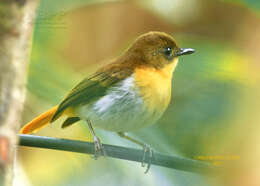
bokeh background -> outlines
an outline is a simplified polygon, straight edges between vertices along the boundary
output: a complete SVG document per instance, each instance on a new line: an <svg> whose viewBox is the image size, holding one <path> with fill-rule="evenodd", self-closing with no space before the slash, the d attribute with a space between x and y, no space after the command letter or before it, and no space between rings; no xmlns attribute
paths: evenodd
<svg viewBox="0 0 260 186"><path fill-rule="evenodd" d="M196 49L196 53L182 58L174 74L172 102L158 124L130 134L150 145L156 151L210 162L214 164L229 164L228 170L219 175L202 175L153 166L147 175L143 175L144 169L137 163L108 158L101 158L97 161L87 155L51 150L23 147L19 148L15 184L33 186L94 186L98 185L115 186L156 185L169 186L226 186L260 186L260 180L260 122L259 107L260 89L259 85L260 75L260 0L131 0L127 1L85 0L55 0L42 0L39 8L35 26L30 64L28 71L27 96L23 118L24 124L42 112L59 103L69 90L83 78L93 73L109 59L121 54L138 35L150 31L163 31L173 35L181 47L190 47ZM64 130L60 128L62 119L40 131L37 135L92 141L87 125L82 122ZM112 133L96 129L98 134L104 143L127 146L137 147Z"/></svg>

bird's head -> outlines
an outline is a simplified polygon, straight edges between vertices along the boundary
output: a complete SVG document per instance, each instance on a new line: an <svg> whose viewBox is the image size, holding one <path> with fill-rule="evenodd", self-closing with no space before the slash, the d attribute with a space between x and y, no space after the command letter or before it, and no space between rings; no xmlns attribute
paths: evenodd
<svg viewBox="0 0 260 186"><path fill-rule="evenodd" d="M149 32L147 33L142 35L138 37L131 47L129 49L126 54L126 56L130 57L132 62L133 61L137 62L139 63L157 68L163 68L166 64L177 62L179 56L190 54L194 53L195 50L190 48L182 48L178 47L173 37L165 33L161 32Z"/></svg>

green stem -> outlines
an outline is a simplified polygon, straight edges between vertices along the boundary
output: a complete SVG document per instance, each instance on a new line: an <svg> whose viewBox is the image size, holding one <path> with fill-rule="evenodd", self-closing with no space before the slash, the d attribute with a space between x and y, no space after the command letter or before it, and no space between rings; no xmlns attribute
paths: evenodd
<svg viewBox="0 0 260 186"><path fill-rule="evenodd" d="M19 135L20 141L20 145L23 146L43 148L50 149L68 151L80 153L90 154L94 154L94 144L89 142L54 138L52 137L46 137L30 135ZM175 156L165 155L160 153L154 152L151 163L152 164L179 170L199 173L212 171L217 170L217 167L205 162L183 158ZM139 162L142 162L143 156L144 151L136 149L104 144L103 145L107 157L109 157L127 160ZM145 163L149 161L149 156L147 152Z"/></svg>

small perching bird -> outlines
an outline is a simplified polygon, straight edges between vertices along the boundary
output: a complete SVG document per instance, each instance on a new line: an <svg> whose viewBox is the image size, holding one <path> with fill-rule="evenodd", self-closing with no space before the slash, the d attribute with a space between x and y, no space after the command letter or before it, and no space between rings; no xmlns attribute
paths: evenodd
<svg viewBox="0 0 260 186"><path fill-rule="evenodd" d="M162 32L150 32L140 36L125 53L114 60L109 64L100 69L91 76L86 78L73 88L59 105L40 115L24 126L20 132L24 134L34 133L48 124L55 121L62 116L68 117L62 125L62 129L70 126L80 120L84 120L87 122L94 139L96 154L102 152L104 153L101 142L95 133L93 127L97 127L106 130L116 132L122 137L140 145L147 151L147 147L145 144L127 136L125 132L137 130L145 126L154 124L162 115L168 106L171 99L172 89L172 78L173 72L177 65L179 56L193 53L195 49L187 48L179 48L172 36Z"/></svg>

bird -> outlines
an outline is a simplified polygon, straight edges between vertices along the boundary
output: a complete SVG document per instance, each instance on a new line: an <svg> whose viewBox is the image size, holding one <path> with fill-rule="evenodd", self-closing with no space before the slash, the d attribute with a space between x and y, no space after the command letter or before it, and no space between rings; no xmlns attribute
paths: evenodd
<svg viewBox="0 0 260 186"><path fill-rule="evenodd" d="M60 128L66 128L83 119L87 123L93 137L95 152L101 152L103 149L101 141L95 133L94 128L100 128L109 131L115 132L121 137L140 145L147 151L147 145L127 135L126 132L134 131L149 125L155 124L165 111L170 103L172 95L172 85L173 73L178 63L178 58L181 56L194 53L196 51L191 48L180 48L172 36L164 32L154 31L150 31L139 36L127 50L121 55L117 57L91 75L87 77L77 84L58 105L38 116L21 128L20 133L25 134L34 133L63 116L67 117Z"/></svg>

